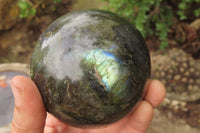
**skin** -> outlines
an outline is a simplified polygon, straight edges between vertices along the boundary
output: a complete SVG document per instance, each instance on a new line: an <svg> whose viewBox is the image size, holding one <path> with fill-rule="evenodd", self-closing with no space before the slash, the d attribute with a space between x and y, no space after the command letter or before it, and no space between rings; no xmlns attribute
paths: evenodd
<svg viewBox="0 0 200 133"><path fill-rule="evenodd" d="M32 80L23 76L15 76L12 81L12 90L15 98L15 102L14 115L13 117L11 133L145 133L151 122L153 117L154 109L161 103L164 98L166 93L164 85L160 81L156 80L150 80L146 83L145 88L146 92L142 101L138 104L137 108L121 120L113 124L97 129L81 129L73 127L64 123L60 121L50 114L46 112L45 108L43 104L41 96L36 86Z"/></svg>

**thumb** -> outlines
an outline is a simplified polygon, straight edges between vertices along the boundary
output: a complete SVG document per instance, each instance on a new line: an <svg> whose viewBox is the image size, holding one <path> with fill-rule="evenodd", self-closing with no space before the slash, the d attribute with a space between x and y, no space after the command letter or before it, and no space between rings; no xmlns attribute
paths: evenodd
<svg viewBox="0 0 200 133"><path fill-rule="evenodd" d="M13 78L12 81L11 86L12 84L12 89L15 99L15 103L14 114L12 124L11 133L43 133L45 123L46 115L45 107L44 107L41 96L35 84L30 79L23 76L17 76Z"/></svg>

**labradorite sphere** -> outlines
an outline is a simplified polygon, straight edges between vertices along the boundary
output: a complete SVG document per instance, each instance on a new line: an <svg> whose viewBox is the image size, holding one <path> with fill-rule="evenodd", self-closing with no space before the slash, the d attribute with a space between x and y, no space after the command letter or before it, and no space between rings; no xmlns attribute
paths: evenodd
<svg viewBox="0 0 200 133"><path fill-rule="evenodd" d="M142 98L144 90L144 85L148 78L150 78L150 58L148 49L142 36L138 30L131 24L122 18L110 12L99 10L85 10L67 14L58 19L51 24L41 36L37 43L32 56L31 65L31 77L37 86L40 92L47 111L55 116L62 121L73 126L85 128L106 125L118 121L130 112Z"/></svg>

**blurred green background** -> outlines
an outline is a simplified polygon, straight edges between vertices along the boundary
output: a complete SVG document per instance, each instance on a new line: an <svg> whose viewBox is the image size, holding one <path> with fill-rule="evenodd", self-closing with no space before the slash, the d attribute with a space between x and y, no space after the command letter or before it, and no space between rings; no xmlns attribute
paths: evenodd
<svg viewBox="0 0 200 133"><path fill-rule="evenodd" d="M184 79L185 73L190 69L195 71L196 77L191 72L187 78L187 86L182 90L178 87L180 90L174 90L174 92L181 92L186 91L186 94L194 96L200 94L200 78L196 78L199 74L200 50L200 0L0 0L0 64L15 62L29 64L31 59L31 55L34 47L41 33L56 19L69 12L85 9L97 8L112 11L128 20L131 23L137 27L143 35L153 58L154 63L162 58L164 62L168 60L170 67L165 66L166 64L161 65L162 67L153 65L159 73L157 74L166 77L162 82L166 82L168 76L171 69L174 69L171 77L175 78L170 79L170 83L174 83L180 86L180 82L175 77L181 77L180 80ZM164 133L168 132L179 133L186 133L191 132L195 133L200 131L200 99L197 98L191 102L173 100L165 101L163 106L160 107L158 111L164 112L161 117L157 112L151 130L147 133ZM168 58L168 51L173 49L175 49L171 57ZM187 67L185 67L183 72L179 71L179 70L185 62ZM194 90L199 93L193 94L190 92ZM166 73L159 69L160 68L166 69ZM189 65L189 62L191 62L195 65ZM180 55L181 61L177 59ZM163 122L163 127L159 125ZM173 62L177 63L175 66ZM153 54L159 52L159 54ZM183 52L187 54L182 54Z"/></svg>
<svg viewBox="0 0 200 133"><path fill-rule="evenodd" d="M0 0L0 62L22 62L29 63L31 52L39 36L52 21L64 14L71 11L94 8L98 8L112 11L127 19L139 29L145 38L148 46L151 51L163 50L168 49L173 47L177 47L182 49L193 56L194 58L199 59L200 57L199 35L200 11L200 0L137 0L5 0Z"/></svg>

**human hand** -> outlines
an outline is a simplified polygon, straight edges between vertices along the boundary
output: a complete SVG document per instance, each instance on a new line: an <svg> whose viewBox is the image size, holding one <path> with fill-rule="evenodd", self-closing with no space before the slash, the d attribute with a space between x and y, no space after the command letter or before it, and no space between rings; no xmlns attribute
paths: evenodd
<svg viewBox="0 0 200 133"><path fill-rule="evenodd" d="M11 133L145 133L150 124L153 117L154 108L155 108L161 103L165 96L165 88L162 83L156 80L150 80L145 84L146 91L144 99L140 102L136 109L121 120L104 128L96 129L81 129L73 127L64 123L60 121L52 115L46 112L45 108L43 104L41 96L36 86L32 80L23 76L15 76L12 81L12 88L15 99L15 105Z"/></svg>

